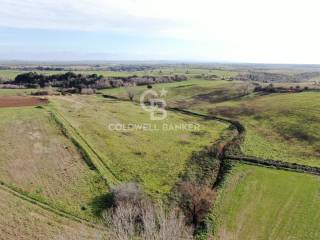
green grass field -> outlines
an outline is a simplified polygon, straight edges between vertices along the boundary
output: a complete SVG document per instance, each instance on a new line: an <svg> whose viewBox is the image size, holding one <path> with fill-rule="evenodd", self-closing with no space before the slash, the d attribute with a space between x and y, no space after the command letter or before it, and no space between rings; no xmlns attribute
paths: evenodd
<svg viewBox="0 0 320 240"><path fill-rule="evenodd" d="M36 199L49 204L61 210L86 219L94 220L98 219L97 212L100 208L98 199L108 192L108 187L96 171L90 169L82 158L73 144L63 134L49 114L45 110L33 107L26 107L22 108L0 108L0 131L1 135L0 146L0 180L26 194Z"/></svg>
<svg viewBox="0 0 320 240"><path fill-rule="evenodd" d="M63 73L66 71L33 71L15 70L0 70L0 78L2 78L4 80L14 80L15 77L20 74L30 72L36 72L41 73L47 75Z"/></svg>
<svg viewBox="0 0 320 240"><path fill-rule="evenodd" d="M17 70L0 70L0 78L3 80L12 80L18 75L21 73L23 73L23 71Z"/></svg>
<svg viewBox="0 0 320 240"><path fill-rule="evenodd" d="M320 215L320 178L315 176L282 171L253 166L243 165L238 164L234 167L226 182L220 192L213 211L213 217L215 224L214 233L214 239L221 239L225 240L238 239L254 240L258 239L262 240L267 239L300 239L311 240L320 238L320 231L319 227Z"/></svg>
<svg viewBox="0 0 320 240"><path fill-rule="evenodd" d="M137 181L143 184L147 191L152 194L161 195L169 192L178 179L180 173L183 172L187 162L191 157L192 151L199 151L204 148L213 144L219 137L221 133L227 126L223 124L215 121L207 121L197 118L171 112L168 113L168 119L159 122L150 120L149 113L145 112L141 107L130 102L120 102L93 96L75 96L71 97L55 97L51 98L52 106L60 112L71 124L102 157L103 161L120 181ZM115 131L109 128L110 124L151 124L151 131L134 130L132 131ZM170 126L179 126L192 123L201 125L199 129L169 131L163 128Z"/></svg>
<svg viewBox="0 0 320 240"><path fill-rule="evenodd" d="M36 89L0 89L0 96L24 96L29 95L33 92L40 91Z"/></svg>

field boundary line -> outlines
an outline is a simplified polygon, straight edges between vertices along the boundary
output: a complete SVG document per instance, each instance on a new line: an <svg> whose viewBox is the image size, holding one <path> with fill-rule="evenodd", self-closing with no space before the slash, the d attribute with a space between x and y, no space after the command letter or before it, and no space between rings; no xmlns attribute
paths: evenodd
<svg viewBox="0 0 320 240"><path fill-rule="evenodd" d="M105 180L110 187L117 185L121 182L115 175L112 171L109 166L104 163L103 159L96 151L76 129L72 125L68 120L64 118L62 114L61 114L56 110L51 107L44 107L51 115L66 137L68 137L74 144L83 156L85 161L90 165L88 166L94 167Z"/></svg>
<svg viewBox="0 0 320 240"><path fill-rule="evenodd" d="M292 163L278 160L270 159L264 159L256 157L242 155L238 156L234 155L227 155L226 153L229 142L234 143L235 141L233 140L226 143L220 154L222 156L222 160L232 160L242 162L247 164L276 169L289 171L293 172L304 173L315 175L320 175L320 168L296 163ZM244 140L246 131L245 128L239 121L221 117L214 116L198 113L191 111L178 108L168 108L168 109L195 116L202 117L209 120L215 120L228 123L233 126L237 130L238 134L236 137L240 142Z"/></svg>
<svg viewBox="0 0 320 240"><path fill-rule="evenodd" d="M79 223L84 224L92 228L105 231L106 229L85 219L76 216L51 206L48 204L35 199L7 184L2 181L0 181L0 188L5 191L16 197L42 208L59 216Z"/></svg>
<svg viewBox="0 0 320 240"><path fill-rule="evenodd" d="M320 168L301 164L286 162L277 160L265 159L247 156L235 156L229 155L231 156L225 156L226 159L237 161L248 164L272 168L289 171L303 173L307 173L315 175L320 175Z"/></svg>

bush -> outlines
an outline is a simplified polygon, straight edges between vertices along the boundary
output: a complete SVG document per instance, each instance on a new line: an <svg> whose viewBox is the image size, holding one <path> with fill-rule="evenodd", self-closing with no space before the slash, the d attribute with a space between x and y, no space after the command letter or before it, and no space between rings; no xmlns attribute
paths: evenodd
<svg viewBox="0 0 320 240"><path fill-rule="evenodd" d="M107 223L110 229L110 239L119 240L141 239L146 240L162 240L193 239L192 234L192 228L185 225L184 217L175 209L165 210L162 205L155 206L149 203L141 205L137 205L129 203L122 203L116 208L108 212L104 212L103 216Z"/></svg>
<svg viewBox="0 0 320 240"><path fill-rule="evenodd" d="M180 195L179 204L183 211L184 211L185 215L189 222L193 224L196 228L203 224L205 220L207 215L210 211L214 200L216 195L215 191L213 191L210 187L202 185L197 184L193 182L185 181L180 183L178 187L178 191Z"/></svg>
<svg viewBox="0 0 320 240"><path fill-rule="evenodd" d="M86 95L90 95L95 94L95 90L91 88L82 88L80 92L81 94Z"/></svg>
<svg viewBox="0 0 320 240"><path fill-rule="evenodd" d="M141 186L135 183L124 183L112 189L113 205L116 206L123 204L131 203L132 204L139 204L142 200L146 198L146 197L143 190Z"/></svg>
<svg viewBox="0 0 320 240"><path fill-rule="evenodd" d="M108 210L104 211L103 216L110 230L110 239L119 240L139 239L148 240L160 240L193 239L191 227L186 226L184 217L181 213L178 208L165 209L162 204L155 205L147 197L143 191L142 187L135 183L126 183L114 188L112 191L114 203L113 208Z"/></svg>

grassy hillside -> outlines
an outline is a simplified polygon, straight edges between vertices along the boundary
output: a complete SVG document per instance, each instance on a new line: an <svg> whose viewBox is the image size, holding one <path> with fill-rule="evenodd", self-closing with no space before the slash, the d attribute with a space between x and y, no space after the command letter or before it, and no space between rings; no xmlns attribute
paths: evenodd
<svg viewBox="0 0 320 240"><path fill-rule="evenodd" d="M262 240L267 239L300 239L311 240L320 238L320 230L318 224L320 220L320 193L319 177L303 174L294 173L246 165L237 165L232 171L219 195L214 208L215 234L215 239L231 240L232 239L240 239L253 240L258 239Z"/></svg>
<svg viewBox="0 0 320 240"><path fill-rule="evenodd" d="M276 94L261 96L254 94L241 97L241 93L246 89L247 83L243 83L236 81L219 81L197 80L188 80L190 81L166 84L158 84L153 86L154 90L159 91L163 88L169 92L166 98L168 106L175 106L215 115L219 115L240 120L245 126L247 130L246 140L242 147L245 154L259 157L276 159L315 166L320 166L320 136L318 130L320 126L320 103L314 99L319 98L320 93L312 92L307 92L296 94ZM123 98L128 98L126 88L105 90L102 92ZM135 99L139 100L141 94L147 87L135 87Z"/></svg>
<svg viewBox="0 0 320 240"><path fill-rule="evenodd" d="M45 110L33 107L26 107L24 108L4 108L0 109L0 131L1 135L0 146L0 180L26 194L57 208L81 217L89 219L96 219L96 213L99 207L97 200L108 191L108 188L96 171L90 169L80 155L75 147L62 133L48 113Z"/></svg>
<svg viewBox="0 0 320 240"><path fill-rule="evenodd" d="M141 107L130 102L120 102L105 99L101 97L89 96L76 96L72 97L57 97L51 98L52 106L60 112L71 124L101 156L104 162L111 170L116 177L121 181L137 181L143 184L148 192L155 194L159 194L168 193L177 180L180 173L184 170L186 162L190 159L193 151L199 151L204 148L213 144L219 137L226 125L213 121L207 121L197 118L171 112L168 113L168 119L161 121L151 121L149 113L144 111ZM114 131L109 128L110 124L118 124L127 126L127 124L151 124L151 130ZM184 126L181 124L193 124L200 124L199 129L181 130L174 130L172 131L164 129L165 126Z"/></svg>
<svg viewBox="0 0 320 240"><path fill-rule="evenodd" d="M316 99L320 98L320 93L312 92L306 92L297 94L276 94L245 99L238 101L232 101L219 104L207 108L207 111L213 114L221 115L238 119L246 126L247 130L246 140L243 146L244 154L266 158L277 159L292 162L307 164L314 166L320 166L320 133L318 130L320 126L320 103Z"/></svg>
<svg viewBox="0 0 320 240"><path fill-rule="evenodd" d="M244 83L237 81L213 80L190 79L186 81L153 85L152 89L159 93L163 89L167 90L167 94L164 98L170 106L189 107L196 107L201 106L208 97L209 96L213 96L209 99L212 103L216 102L225 101L226 99L234 97L238 95L238 89L245 85ZM125 99L128 99L128 89L124 88L117 88L115 89L107 89L99 91L105 94L118 97ZM142 93L147 90L147 86L138 86L130 89L135 95L133 100L139 101Z"/></svg>
<svg viewBox="0 0 320 240"><path fill-rule="evenodd" d="M107 239L104 232L67 219L56 215L37 206L20 199L5 191L0 188L0 239L12 240L19 239L29 240L42 239L67 239L71 240L86 239L86 240Z"/></svg>

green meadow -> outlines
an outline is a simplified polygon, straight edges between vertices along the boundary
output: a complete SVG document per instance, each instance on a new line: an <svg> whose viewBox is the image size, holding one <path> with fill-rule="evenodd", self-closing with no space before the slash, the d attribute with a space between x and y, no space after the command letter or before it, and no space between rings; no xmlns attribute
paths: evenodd
<svg viewBox="0 0 320 240"><path fill-rule="evenodd" d="M233 99L228 98L239 95L247 83L237 81L211 80L189 80L187 81L153 85L153 89L159 93L164 88L167 92L167 96L164 98L169 106L184 108L199 112L226 117L239 120L247 129L245 141L242 147L243 152L247 155L299 163L315 166L320 166L320 136L318 130L320 126L320 103L314 99L320 98L320 93L315 92L311 92L280 94L274 94L262 96L253 93ZM128 99L128 89L122 88L117 89L109 89L101 92L105 94L119 97L123 99ZM129 90L135 92L135 100L139 101L140 95L146 90L146 86L139 86ZM223 95L228 96L223 99Z"/></svg>
<svg viewBox="0 0 320 240"><path fill-rule="evenodd" d="M320 102L315 100L320 97L320 93L314 92L303 92L305 93L285 94L275 94L264 96L258 96L238 101L231 101L222 103L208 108L207 111L212 114L221 115L240 120L243 123L247 130L245 141L242 147L244 154L248 155L309 165L314 166L320 166L320 133L318 130L320 126Z"/></svg>
<svg viewBox="0 0 320 240"><path fill-rule="evenodd" d="M320 177L309 175L276 170L253 166L237 164L228 176L226 181L223 186L214 205L212 217L214 225L213 230L214 239L221 239L225 240L238 239L254 240L259 239L263 240L266 239L302 239L311 240L320 238L320 231L319 227L320 215L319 206L320 208Z"/></svg>
<svg viewBox="0 0 320 240"><path fill-rule="evenodd" d="M172 112L168 112L168 117L162 121L154 121L150 120L150 114L134 103L110 100L94 96L74 96L72 97L55 97L51 98L51 107L57 110L78 132L101 157L104 163L118 180L125 182L132 181L136 181L142 184L149 193L159 196L170 192L171 189L178 180L181 173L185 170L186 164L194 151L199 151L208 146L213 145L227 126L226 125L215 121L211 121ZM129 124L134 125L139 125L138 129L128 129ZM178 126L185 126L190 123L192 127L188 129L182 129ZM146 125L148 129L141 129L141 125ZM116 125L120 129L115 129Z"/></svg>

